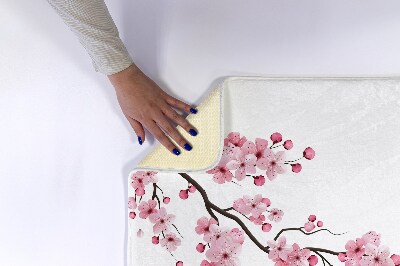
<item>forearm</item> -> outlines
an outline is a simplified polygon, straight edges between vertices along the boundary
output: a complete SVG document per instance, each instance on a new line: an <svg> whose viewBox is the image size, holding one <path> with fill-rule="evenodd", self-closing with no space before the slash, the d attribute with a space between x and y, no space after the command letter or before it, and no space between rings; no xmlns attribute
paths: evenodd
<svg viewBox="0 0 400 266"><path fill-rule="evenodd" d="M122 40L120 39L118 30L109 12L104 0L47 0L50 4L60 16L64 22L77 37L79 41L86 50L92 60L92 64L96 72L100 72L107 75L111 75L122 71L134 63Z"/></svg>

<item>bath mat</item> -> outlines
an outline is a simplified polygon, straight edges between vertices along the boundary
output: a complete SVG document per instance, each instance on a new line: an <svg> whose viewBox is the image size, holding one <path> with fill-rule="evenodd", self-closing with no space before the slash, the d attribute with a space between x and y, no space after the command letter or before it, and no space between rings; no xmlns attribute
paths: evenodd
<svg viewBox="0 0 400 266"><path fill-rule="evenodd" d="M192 152L181 149L182 154L176 157L159 144L130 173L128 179L128 266L173 265L184 266L287 265L350 265L399 266L400 260L400 79L388 77L374 78L294 78L228 77L219 83L198 106L198 114L189 114L188 119L200 132L194 138L179 127L180 132L193 146Z"/></svg>

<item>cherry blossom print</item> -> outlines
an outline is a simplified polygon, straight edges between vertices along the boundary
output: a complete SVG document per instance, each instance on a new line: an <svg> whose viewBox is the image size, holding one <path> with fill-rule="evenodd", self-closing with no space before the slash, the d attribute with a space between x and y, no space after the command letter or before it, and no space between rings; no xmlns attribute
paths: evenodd
<svg viewBox="0 0 400 266"><path fill-rule="evenodd" d="M195 232L200 235L203 234L208 234L210 231L210 226L213 224L217 224L217 222L214 218L210 218L210 219L204 216L197 220L197 225L195 228Z"/></svg>
<svg viewBox="0 0 400 266"><path fill-rule="evenodd" d="M270 137L271 141L272 139L273 144L274 144L278 143L282 141L282 135L278 132L273 133Z"/></svg>
<svg viewBox="0 0 400 266"><path fill-rule="evenodd" d="M297 163L293 164L291 164L292 170L292 172L297 173L299 173L302 169L302 168L301 164Z"/></svg>
<svg viewBox="0 0 400 266"><path fill-rule="evenodd" d="M137 204L135 198L133 197L128 197L128 208L133 210L137 208Z"/></svg>
<svg viewBox="0 0 400 266"><path fill-rule="evenodd" d="M285 261L287 260L289 254L293 251L293 247L289 245L286 244L286 240L285 236L282 236L277 239L277 241L273 240L266 241L271 249L268 255L268 258L272 260L280 258L281 259Z"/></svg>
<svg viewBox="0 0 400 266"><path fill-rule="evenodd" d="M251 141L246 141L241 148L242 152L245 154L253 154L257 157L256 158L257 161L264 157L267 152L267 155L270 151L270 149L268 147L268 141L264 139L258 138L256 138L255 143L255 144Z"/></svg>
<svg viewBox="0 0 400 266"><path fill-rule="evenodd" d="M149 176L153 176L155 175L147 175L147 172L141 171L137 171L139 172L134 173L131 178L131 184L134 189L138 189L139 188L144 189L146 185L150 183L151 179L151 177Z"/></svg>
<svg viewBox="0 0 400 266"><path fill-rule="evenodd" d="M211 174L213 174L213 181L219 184L223 184L223 183L232 181L233 176L232 174L226 166L227 162L228 164L229 158L228 158L223 157L217 166L207 171L206 172L206 173Z"/></svg>
<svg viewBox="0 0 400 266"><path fill-rule="evenodd" d="M352 240L350 240L346 243L345 247L347 251L346 254L347 257L352 258L361 259L361 258L364 254L365 250L364 245L366 244L365 240L361 238L357 238L356 241Z"/></svg>
<svg viewBox="0 0 400 266"><path fill-rule="evenodd" d="M242 198L235 200L233 204L233 208L237 211L245 215L253 214L251 215L255 217L255 218L259 216L268 209L266 204L262 202L263 198L261 194L258 194L253 197L246 195Z"/></svg>
<svg viewBox="0 0 400 266"><path fill-rule="evenodd" d="M308 266L309 264L308 258L309 258L311 254L309 249L301 249L297 243L294 243L292 246L293 250L288 256L288 260L290 264L290 265L297 266Z"/></svg>
<svg viewBox="0 0 400 266"><path fill-rule="evenodd" d="M161 246L166 248L169 251L174 251L178 248L177 247L181 245L181 240L173 233L166 233L164 239L163 237L160 241Z"/></svg>
<svg viewBox="0 0 400 266"><path fill-rule="evenodd" d="M250 216L249 219L251 221L255 224L258 225L262 225L264 222L266 218L264 215L261 215L257 216Z"/></svg>
<svg viewBox="0 0 400 266"><path fill-rule="evenodd" d="M309 221L304 224L304 228L306 232L310 232L315 228L315 224L312 222Z"/></svg>
<svg viewBox="0 0 400 266"><path fill-rule="evenodd" d="M303 152L303 157L309 160L313 159L315 156L315 152L311 147L307 147Z"/></svg>
<svg viewBox="0 0 400 266"><path fill-rule="evenodd" d="M318 257L314 255L312 255L308 258L308 262L310 266L313 266L318 264Z"/></svg>
<svg viewBox="0 0 400 266"><path fill-rule="evenodd" d="M256 173L256 158L254 154L244 154L241 150L237 150L237 151L234 155L234 159L228 162L226 166L229 170L235 170L235 178L240 181L244 179L246 175L246 173L252 174Z"/></svg>
<svg viewBox="0 0 400 266"><path fill-rule="evenodd" d="M205 245L203 243L199 243L196 247L196 249L199 253L203 253L205 250Z"/></svg>
<svg viewBox="0 0 400 266"><path fill-rule="evenodd" d="M230 230L228 228L224 227L219 227L219 226L215 224L211 224L209 230L210 232L204 235L203 240L207 242L208 243L214 244L215 242L221 238L225 238L230 234Z"/></svg>
<svg viewBox="0 0 400 266"><path fill-rule="evenodd" d="M309 215L308 219L311 223L312 222L316 221L316 215Z"/></svg>
<svg viewBox="0 0 400 266"><path fill-rule="evenodd" d="M203 260L200 265L201 266L215 266L215 263L214 262L210 262L206 260Z"/></svg>
<svg viewBox="0 0 400 266"><path fill-rule="evenodd" d="M274 208L270 210L270 213L267 218L272 221L276 222L280 222L281 221L284 214L285 213L281 210L276 208Z"/></svg>
<svg viewBox="0 0 400 266"><path fill-rule="evenodd" d="M153 236L152 239L152 243L156 245L159 244L159 236Z"/></svg>
<svg viewBox="0 0 400 266"><path fill-rule="evenodd" d="M177 261L176 266L183 266L184 265L182 261Z"/></svg>
<svg viewBox="0 0 400 266"><path fill-rule="evenodd" d="M271 228L272 230L272 225L269 223L264 223L262 226L262 231L265 232L270 232Z"/></svg>
<svg viewBox="0 0 400 266"><path fill-rule="evenodd" d="M262 186L264 185L266 180L264 176L260 175L256 176L253 176L254 180L254 184L257 186Z"/></svg>
<svg viewBox="0 0 400 266"><path fill-rule="evenodd" d="M157 208L156 210L157 203L155 200L151 200L151 199L146 202L143 202L139 204L138 210L140 211L139 216L139 217L143 219L147 219L151 214L157 213Z"/></svg>
<svg viewBox="0 0 400 266"><path fill-rule="evenodd" d="M257 165L260 169L265 170L267 170L266 173L267 176L271 181L276 178L278 174L284 174L286 171L285 165L285 161L284 161L286 156L284 151L279 151L275 154L272 150L265 158L260 159L259 163Z"/></svg>
<svg viewBox="0 0 400 266"><path fill-rule="evenodd" d="M149 216L149 220L154 224L153 227L153 232L156 234L169 231L169 228L175 219L175 215L171 214L167 214L166 209L162 206L157 213L154 213Z"/></svg>
<svg viewBox="0 0 400 266"><path fill-rule="evenodd" d="M244 242L244 238L245 240L244 236L243 231L237 228L233 228L232 230L231 228L230 235L231 239L232 237L233 242L241 244L245 243Z"/></svg>
<svg viewBox="0 0 400 266"><path fill-rule="evenodd" d="M187 189L183 189L185 190L180 190L179 195L180 198L184 200L188 199L189 195L189 190Z"/></svg>
<svg viewBox="0 0 400 266"><path fill-rule="evenodd" d="M384 246L375 246L374 244L368 243L367 242L365 250L365 254L360 261L360 265L363 266L393 266L395 265L393 261L390 257L390 252L388 247Z"/></svg>
<svg viewBox="0 0 400 266"><path fill-rule="evenodd" d="M240 264L238 256L241 250L241 245L237 243L224 239L220 239L222 240L216 242L210 249L206 251L206 256L211 262L215 262L215 266L239 266Z"/></svg>
<svg viewBox="0 0 400 266"><path fill-rule="evenodd" d="M240 137L240 133L236 132L232 132L228 134L227 138L224 139L224 146L228 146L229 142L230 143L237 147L242 147L245 142L247 141L246 137Z"/></svg>
<svg viewBox="0 0 400 266"><path fill-rule="evenodd" d="M374 231L370 231L368 232L362 236L362 239L364 239L366 243L370 243L376 246L379 246L381 242L380 237L381 239L381 235L377 233Z"/></svg>
<svg viewBox="0 0 400 266"><path fill-rule="evenodd" d="M283 146L286 150L288 150L292 149L293 145L293 142L290 140L285 140Z"/></svg>
<svg viewBox="0 0 400 266"><path fill-rule="evenodd" d="M136 213L135 212L131 212L130 211L129 216L131 219L135 219L136 215Z"/></svg>
<svg viewBox="0 0 400 266"><path fill-rule="evenodd" d="M400 255L394 254L391 256L391 258L395 265L396 266L400 265Z"/></svg>

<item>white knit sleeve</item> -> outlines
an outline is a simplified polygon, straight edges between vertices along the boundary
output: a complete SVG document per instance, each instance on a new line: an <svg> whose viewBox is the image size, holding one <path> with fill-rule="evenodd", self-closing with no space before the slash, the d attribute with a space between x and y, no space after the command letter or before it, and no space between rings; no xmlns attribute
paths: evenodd
<svg viewBox="0 0 400 266"><path fill-rule="evenodd" d="M130 66L133 62L131 57L124 44L119 36L119 32L109 12L104 0L47 0L60 16L64 22L77 36L80 42L86 50L91 58L93 66L96 72L100 72L104 74L109 75L120 72Z"/></svg>

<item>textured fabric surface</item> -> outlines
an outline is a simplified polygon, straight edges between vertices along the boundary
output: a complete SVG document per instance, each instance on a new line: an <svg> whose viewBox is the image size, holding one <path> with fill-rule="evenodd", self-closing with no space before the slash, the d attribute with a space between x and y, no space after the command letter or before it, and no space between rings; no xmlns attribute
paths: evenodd
<svg viewBox="0 0 400 266"><path fill-rule="evenodd" d="M199 265L203 266L224 265L324 265L327 261L332 265L398 265L400 246L398 222L400 218L399 204L400 170L400 125L396 122L400 114L400 80L385 78L272 79L247 77L227 78L216 90L221 90L223 128L220 133L224 141L219 148L223 151L217 162L209 165L207 169L193 172L169 169L134 168L128 178L128 265ZM160 167L163 157L156 156L146 164ZM205 152L204 156L215 156Z"/></svg>
<svg viewBox="0 0 400 266"><path fill-rule="evenodd" d="M119 32L104 1L105 0L47 0L49 3L60 16L64 22L77 37L79 41L86 50L90 57L95 71L108 75L117 73L125 69L133 63L132 59L123 42L119 36Z"/></svg>

